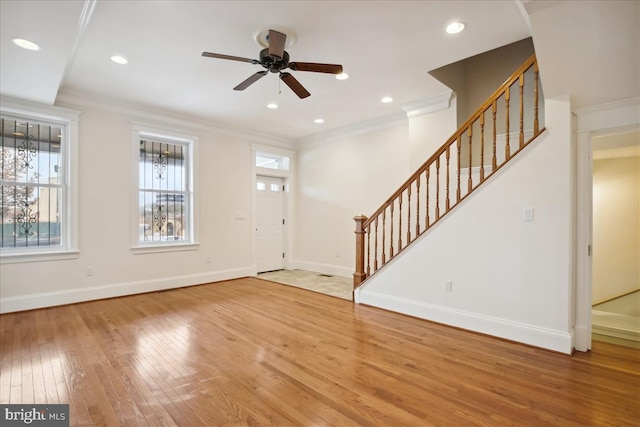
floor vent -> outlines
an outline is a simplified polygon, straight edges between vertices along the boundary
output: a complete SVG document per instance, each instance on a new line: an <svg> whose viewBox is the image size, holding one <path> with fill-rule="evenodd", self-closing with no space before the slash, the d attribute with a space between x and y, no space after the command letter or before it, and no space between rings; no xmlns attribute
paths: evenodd
<svg viewBox="0 0 640 427"><path fill-rule="evenodd" d="M332 275L324 274L320 274L317 276L321 277L325 277L329 278L333 277Z"/></svg>

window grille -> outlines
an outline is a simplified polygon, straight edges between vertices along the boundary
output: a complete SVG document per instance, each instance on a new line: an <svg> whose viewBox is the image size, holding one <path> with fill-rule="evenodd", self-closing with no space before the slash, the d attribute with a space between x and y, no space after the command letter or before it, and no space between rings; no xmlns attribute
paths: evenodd
<svg viewBox="0 0 640 427"><path fill-rule="evenodd" d="M64 245L64 219L65 200L67 191L63 155L66 125L33 121L1 115L1 160L0 247L25 249L36 247L58 248Z"/></svg>
<svg viewBox="0 0 640 427"><path fill-rule="evenodd" d="M185 144L160 141L149 139L140 139L139 176L139 243L180 242L190 241L189 219L190 215L190 201L188 152L189 146Z"/></svg>

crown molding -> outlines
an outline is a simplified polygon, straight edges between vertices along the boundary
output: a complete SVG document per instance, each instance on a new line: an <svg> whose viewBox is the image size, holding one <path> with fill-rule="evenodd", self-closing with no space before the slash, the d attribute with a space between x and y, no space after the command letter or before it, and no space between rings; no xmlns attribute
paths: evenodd
<svg viewBox="0 0 640 427"><path fill-rule="evenodd" d="M405 111L408 119L442 110L448 109L450 105L450 102L453 96L453 91L449 89L429 98L408 103L402 104L401 108Z"/></svg>
<svg viewBox="0 0 640 427"><path fill-rule="evenodd" d="M305 146L328 142L367 133L391 128L401 126L407 126L408 122L405 114L396 111L395 113L377 118L375 119L337 128L332 130L308 136L298 140L298 145Z"/></svg>
<svg viewBox="0 0 640 427"><path fill-rule="evenodd" d="M73 108L86 107L99 109L126 115L134 122L153 123L159 123L173 127L177 127L201 132L207 131L245 139L249 142L256 142L289 149L295 148L295 140L259 132L248 129L240 129L221 122L217 122L210 118L199 116L189 116L167 110L163 110L146 105L136 104L112 98L85 92L79 92L64 90L58 93L56 105Z"/></svg>

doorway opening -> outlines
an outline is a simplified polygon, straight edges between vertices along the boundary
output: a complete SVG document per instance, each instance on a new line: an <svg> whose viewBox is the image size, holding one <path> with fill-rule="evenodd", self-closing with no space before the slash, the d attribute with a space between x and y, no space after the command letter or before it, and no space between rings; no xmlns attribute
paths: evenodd
<svg viewBox="0 0 640 427"><path fill-rule="evenodd" d="M596 136L592 138L592 246L592 311L591 315L592 329L592 339L640 348L640 131L634 131Z"/></svg>
<svg viewBox="0 0 640 427"><path fill-rule="evenodd" d="M252 256L255 275L263 272L292 269L293 256L294 228L294 219L293 210L295 193L294 152L271 147L253 145L252 150L252 234L253 245Z"/></svg>

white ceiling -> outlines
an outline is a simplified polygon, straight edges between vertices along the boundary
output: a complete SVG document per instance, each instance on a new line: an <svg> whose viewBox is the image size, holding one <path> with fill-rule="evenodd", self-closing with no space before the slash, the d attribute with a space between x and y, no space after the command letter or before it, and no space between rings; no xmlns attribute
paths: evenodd
<svg viewBox="0 0 640 427"><path fill-rule="evenodd" d="M294 141L318 133L403 115L402 105L424 101L442 93L446 88L427 73L431 70L528 37L559 17L549 13L547 7L532 7L544 4L569 15L575 11L558 3L592 4L614 2L473 1L101 1L13 1L1 0L0 5L1 30L0 73L0 94L48 103L84 98L200 120L217 126L247 130ZM262 67L258 65L201 57L203 51L257 59L260 48L253 40L255 30L273 26L289 28L296 35L296 42L287 49L293 61L342 64L350 79L338 82L332 75L306 72L291 72L312 94L301 101L271 73L241 93L231 89ZM539 30L550 68L566 48L560 40L547 40ZM31 39L43 46L40 52L22 51L9 41L15 36ZM459 35L445 34L444 27L454 19L464 22L468 28ZM127 57L130 63L122 67L108 60L115 53ZM636 43L638 22L631 17L631 44ZM593 25L589 7L580 17ZM392 104L382 104L379 99L387 95L395 98ZM579 21L571 22L579 34L586 33ZM598 96L589 93L584 102L598 102ZM637 76L637 51L630 73ZM266 103L275 102L281 107L268 111ZM535 12L531 25L526 10ZM326 122L320 126L313 121L322 117ZM615 13L607 13L606 20L615 19ZM594 86L589 80L579 85ZM536 37L533 42L540 58Z"/></svg>

